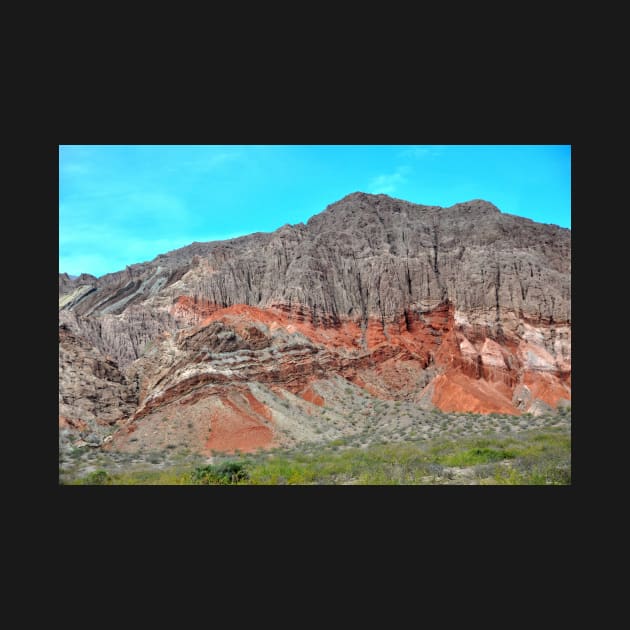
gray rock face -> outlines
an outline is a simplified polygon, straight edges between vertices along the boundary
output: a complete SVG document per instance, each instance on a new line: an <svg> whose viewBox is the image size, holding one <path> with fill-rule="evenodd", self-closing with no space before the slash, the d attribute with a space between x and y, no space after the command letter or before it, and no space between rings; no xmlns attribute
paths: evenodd
<svg viewBox="0 0 630 630"><path fill-rule="evenodd" d="M145 348L158 334L189 325L174 314L173 306L179 296L185 295L218 307L240 304L277 307L306 314L314 323L332 324L348 318L365 324L370 317L390 322L408 311L423 311L449 299L469 324L516 329L522 322L570 324L571 230L501 213L493 204L478 199L446 208L414 204L382 195L352 193L303 224L284 226L272 233L259 233L226 241L194 244L97 279L85 274L75 279L60 274L60 321L123 366L141 356Z"/></svg>
<svg viewBox="0 0 630 630"><path fill-rule="evenodd" d="M115 315L109 314L81 316L73 310L64 309L59 312L59 322L64 325L75 334L83 338L102 353L111 356L121 368L141 356L153 339L165 330L175 327L175 324L167 311L162 309L153 310L151 304L130 306L123 314Z"/></svg>
<svg viewBox="0 0 630 630"><path fill-rule="evenodd" d="M59 329L59 415L72 419L80 418L99 433L99 428L111 424L133 413L138 403L138 388L135 382L128 382L113 360L104 356L83 338L72 333L62 324Z"/></svg>

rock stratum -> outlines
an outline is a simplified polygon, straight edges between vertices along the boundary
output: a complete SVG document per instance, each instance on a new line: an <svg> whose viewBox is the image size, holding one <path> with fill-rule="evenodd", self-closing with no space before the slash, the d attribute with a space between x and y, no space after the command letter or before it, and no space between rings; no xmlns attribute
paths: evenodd
<svg viewBox="0 0 630 630"><path fill-rule="evenodd" d="M105 448L131 451L177 443L197 451L246 451L315 439L322 406L347 387L358 387L379 398L410 401L426 408L483 413L537 413L569 403L571 396L571 230L502 213L488 201L474 200L444 208L414 204L387 196L354 193L331 205L304 224L284 226L271 233L259 233L224 241L196 243L103 277L59 275L59 427L77 430Z"/></svg>

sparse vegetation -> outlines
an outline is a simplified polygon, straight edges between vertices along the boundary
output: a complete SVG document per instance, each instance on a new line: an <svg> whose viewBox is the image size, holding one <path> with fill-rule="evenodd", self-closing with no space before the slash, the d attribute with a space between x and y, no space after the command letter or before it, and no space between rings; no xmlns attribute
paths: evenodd
<svg viewBox="0 0 630 630"><path fill-rule="evenodd" d="M487 433L482 436L459 436L453 433L427 439L422 436L413 439L376 434L367 439L365 433L353 438L336 438L327 443L325 448L315 443L248 454L235 454L231 456L215 452L215 463L186 468L196 455L178 451L176 460L166 460L175 456L172 449L146 455L143 461L161 463L152 470L115 471L100 469L68 482L83 485L127 485L132 484L191 485L322 485L343 484L366 485L432 485L436 484L479 485L566 485L571 483L570 429L553 427L506 433ZM122 465L125 458L121 457L117 465Z"/></svg>
<svg viewBox="0 0 630 630"><path fill-rule="evenodd" d="M83 482L84 485L110 485L112 480L110 475L106 471L102 470L98 470L90 473L86 476Z"/></svg>

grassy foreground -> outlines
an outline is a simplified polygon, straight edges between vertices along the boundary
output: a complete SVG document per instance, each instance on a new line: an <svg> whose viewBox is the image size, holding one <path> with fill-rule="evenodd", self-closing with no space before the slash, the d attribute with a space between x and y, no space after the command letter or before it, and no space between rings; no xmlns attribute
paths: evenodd
<svg viewBox="0 0 630 630"><path fill-rule="evenodd" d="M512 434L498 434L474 437L451 437L427 441L411 441L370 445L362 447L350 446L340 439L317 449L276 450L254 454L216 457L212 465L189 467L177 466L160 470L139 470L124 472L93 471L84 477L71 481L70 485L340 485L571 485L571 442L570 427L554 427L524 431Z"/></svg>

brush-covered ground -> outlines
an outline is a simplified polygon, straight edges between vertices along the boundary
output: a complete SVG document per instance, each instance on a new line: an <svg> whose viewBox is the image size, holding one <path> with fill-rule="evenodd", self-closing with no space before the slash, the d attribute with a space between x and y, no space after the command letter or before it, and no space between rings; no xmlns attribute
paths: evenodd
<svg viewBox="0 0 630 630"><path fill-rule="evenodd" d="M282 485L286 484L323 485L565 485L571 484L571 410L565 408L535 417L528 414L517 416L493 414L447 413L415 409L413 414L406 413L405 404L384 401L376 404L375 422L367 422L358 432L326 441L319 440L252 453L214 453L209 458L173 444L160 451L146 451L135 453L109 452L87 447L59 449L59 483L65 485Z"/></svg>

